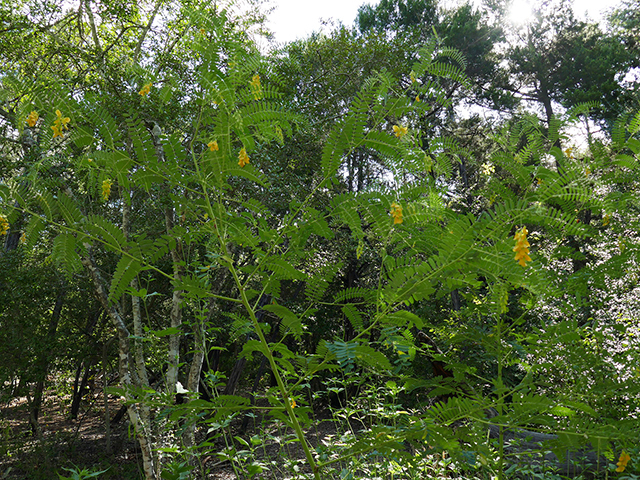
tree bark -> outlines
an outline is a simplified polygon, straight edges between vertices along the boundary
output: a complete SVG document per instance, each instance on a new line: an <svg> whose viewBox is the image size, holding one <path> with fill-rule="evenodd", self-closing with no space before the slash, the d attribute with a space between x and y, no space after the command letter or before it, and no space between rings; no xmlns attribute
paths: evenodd
<svg viewBox="0 0 640 480"><path fill-rule="evenodd" d="M167 390L171 393L175 393L178 379L178 368L180 361L180 342L181 334L171 334L169 338L168 367L167 376ZM174 286L172 298L172 306L170 314L171 327L178 329L182 326L182 291ZM184 274L184 269L182 265L181 245L178 239L176 239L176 245L170 252L173 265L173 273L176 284L181 281ZM172 206L165 207L165 220L167 235L171 236L174 228L174 211Z"/></svg>
<svg viewBox="0 0 640 480"><path fill-rule="evenodd" d="M82 263L89 272L91 276L98 299L112 321L113 325L116 330L118 339L119 355L118 365L121 385L124 389L125 397L129 400L133 400L130 395L130 388L135 387L141 387L134 382L132 373L135 369L132 363L129 340L131 335L124 320L115 305L111 304L108 299L106 284L99 271L92 253L90 244L85 245L87 252L82 258ZM150 424L144 421L140 414L140 409L136 403L131 403L128 407L128 413L139 443L143 460L143 469L146 480L157 480L154 451L151 439Z"/></svg>
<svg viewBox="0 0 640 480"><path fill-rule="evenodd" d="M30 414L29 420L34 434L38 436L39 427L38 422L39 414L42 402L43 393L50 361L51 346L55 343L57 330L66 292L66 282L61 285L57 296L45 339L45 343L48 347L44 349L44 352L38 362L37 373L38 377L33 399L31 403Z"/></svg>
<svg viewBox="0 0 640 480"><path fill-rule="evenodd" d="M135 366L133 369L133 378L134 382L138 387L149 388L149 383L144 356L143 345L141 341L144 335L140 301L140 297L136 295L130 295L131 301L133 321L134 338L133 349L133 362ZM149 443L153 443L154 433L152 426L152 419L151 410L149 406L143 402L139 405L138 413L140 423L145 426L146 437ZM133 195L133 191L129 190L123 195L122 226L123 235L129 241L130 231L130 222L131 206ZM155 468L154 474L159 475L159 460L158 455L152 452L149 468ZM134 277L130 284L133 290L138 291L140 289L137 277Z"/></svg>
<svg viewBox="0 0 640 480"><path fill-rule="evenodd" d="M90 361L81 361L76 373L76 377L74 383L74 391L70 414L73 419L77 418L79 412L81 400L85 393L85 390L87 386L90 373L93 366L93 362L89 360ZM81 371L83 376L79 382Z"/></svg>
<svg viewBox="0 0 640 480"><path fill-rule="evenodd" d="M545 434L517 428L503 428L502 434L505 445L504 450L509 456L507 463L531 467L535 470L545 471L550 468L558 474L569 477L576 476L588 471L593 472L605 471L609 464L607 458L588 447L581 449L564 451L564 459L560 460L556 454L550 450L550 444L557 440L558 436L554 434ZM498 439L500 435L500 426L489 424L489 438Z"/></svg>
<svg viewBox="0 0 640 480"><path fill-rule="evenodd" d="M110 340L104 343L102 349L102 359L103 381L103 398L104 410L105 432L105 453L110 456L111 452L111 422L109 409L107 387L108 389L108 350L112 340Z"/></svg>

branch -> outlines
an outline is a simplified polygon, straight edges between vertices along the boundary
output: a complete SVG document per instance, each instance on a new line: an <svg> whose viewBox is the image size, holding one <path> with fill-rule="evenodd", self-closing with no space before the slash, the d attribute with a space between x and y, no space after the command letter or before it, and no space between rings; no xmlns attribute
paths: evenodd
<svg viewBox="0 0 640 480"><path fill-rule="evenodd" d="M163 0L158 0L151 15L147 24L144 28L142 32L134 53L132 57L132 61L135 65L138 62L141 51L142 45L146 37L161 6L162 6Z"/></svg>
<svg viewBox="0 0 640 480"><path fill-rule="evenodd" d="M89 21L94 42L95 46L99 52L102 52L102 49L98 35L92 11L89 2L89 0L85 0L85 7ZM78 22L81 23L81 17Z"/></svg>

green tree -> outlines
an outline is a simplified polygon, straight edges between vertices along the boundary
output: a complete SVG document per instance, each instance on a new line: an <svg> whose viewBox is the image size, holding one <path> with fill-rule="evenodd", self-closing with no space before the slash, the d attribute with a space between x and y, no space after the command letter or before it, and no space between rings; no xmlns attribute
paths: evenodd
<svg viewBox="0 0 640 480"><path fill-rule="evenodd" d="M293 429L315 478L332 475L335 464L372 452L409 464L437 450L447 450L455 458L495 458L494 472L505 478L505 438L518 426L560 432L555 446L572 449L588 440L598 449L611 439L631 443L638 423L598 419L597 395L609 391L610 404L638 393L629 373L619 383L599 380L585 398L588 374L599 368L617 372L610 360L634 365L634 350L602 360L605 331L574 324L575 293L624 275L623 266L635 261L636 241L617 246L611 231L628 238L630 195L621 195L622 186L634 192L638 161L638 117L618 128L614 145L592 142L584 157L557 148L564 124L551 117L548 126L529 115L513 121L486 143L462 143L443 134L453 117L454 95L467 83L462 56L436 39L405 58L417 60L406 67L393 57L381 69L380 59L409 47L343 30L291 46L290 57L276 65L261 57L221 12L185 7L170 26L171 54L122 69L126 81L95 88L92 82L65 84L51 74L39 82L17 74L3 77L4 96L14 99L4 126L11 135L30 133L28 147L11 150L14 162L0 185L0 205L11 235L25 233L25 251L39 245L70 278L85 277L107 315L118 344L119 387L143 453L145 477L157 478L165 468L158 452L180 451L180 440L194 457L212 443L194 446L194 423L209 413L206 427L217 435L218 425L249 406L246 398L216 393L208 403L197 396L208 336L219 326L244 339L243 357L264 356L277 384L264 393L270 415ZM400 408L399 390L424 388L463 394L425 412L400 410L394 418L379 416L369 430L316 458L302 428L310 410L307 384L335 370L389 393ZM437 359L450 361L453 380L427 379L412 372L411 363L423 348L415 340L428 329L453 348ZM593 268L571 269L571 260L582 261L573 250L568 259L566 239L597 237L608 251ZM464 418L497 432L498 444L487 442L486 428L449 427ZM571 362L592 367L566 375L559 367ZM452 309L441 300L458 291L459 307ZM192 61L165 68L155 68L178 60L188 50ZM420 453L409 455L402 442L412 441ZM172 75L181 69L188 74L182 86ZM246 475L260 474L261 467L253 464ZM288 181L307 182L287 191ZM567 389L547 386L548 377ZM484 162L470 160L478 149ZM498 414L489 422L488 409Z"/></svg>
<svg viewBox="0 0 640 480"><path fill-rule="evenodd" d="M523 99L537 102L543 109L544 117L548 124L559 111L553 104L559 104L565 109L575 108L582 104L588 104L594 106L588 116L593 120L605 121L611 127L630 99L619 81L633 65L634 59L615 38L602 32L597 24L590 24L576 19L570 6L565 2L545 2L535 10L532 21L518 32L519 40L512 44L506 55L510 65L510 74L515 81L514 85Z"/></svg>

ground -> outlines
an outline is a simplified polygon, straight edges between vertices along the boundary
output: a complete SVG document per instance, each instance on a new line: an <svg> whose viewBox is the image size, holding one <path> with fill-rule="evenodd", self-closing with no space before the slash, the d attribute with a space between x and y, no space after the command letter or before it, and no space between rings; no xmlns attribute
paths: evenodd
<svg viewBox="0 0 640 480"><path fill-rule="evenodd" d="M137 443L131 435L126 418L111 427L110 452L108 452L105 430L103 397L99 392L85 397L78 419L72 419L69 414L70 398L49 393L45 399L39 421L44 441L39 442L32 433L28 420L27 397L12 398L4 403L0 411L0 479L59 480L58 474L72 476L65 468L93 471L108 469L99 479L134 480L141 478L141 460ZM298 444L290 441L292 432L273 426L261 430L260 443L251 444L251 436L256 434L259 423L253 419L243 437L248 440L249 448L235 441L236 459L245 455L268 468L268 478L284 478L288 476L287 470L295 468L296 464L304 469L304 455ZM209 480L231 480L243 475L233 469L230 463L219 458L216 453L226 448L224 439L220 438L213 441L210 454L200 456ZM308 438L313 443L324 441L337 435L336 425L326 415L313 422L308 431ZM112 419L123 403L115 396L109 398L109 410ZM240 420L232 428L227 440L239 435ZM200 432L200 441L204 440L204 432Z"/></svg>

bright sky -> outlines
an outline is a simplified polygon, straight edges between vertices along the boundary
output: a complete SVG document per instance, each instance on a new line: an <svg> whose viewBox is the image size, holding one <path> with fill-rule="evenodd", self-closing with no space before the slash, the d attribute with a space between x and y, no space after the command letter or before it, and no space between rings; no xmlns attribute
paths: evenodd
<svg viewBox="0 0 640 480"><path fill-rule="evenodd" d="M275 33L276 41L282 43L306 37L311 33L322 29L322 20L330 20L339 21L346 25L351 26L357 14L358 8L365 3L376 4L379 0L272 0L270 4L275 6L276 10L271 14L269 26ZM581 16L587 13L592 20L598 18L602 12L618 4L620 0L574 0L576 13ZM528 5L533 5L538 0L513 0L518 4L514 9L514 13L517 17L528 11ZM457 0L450 0L446 3L455 4Z"/></svg>

